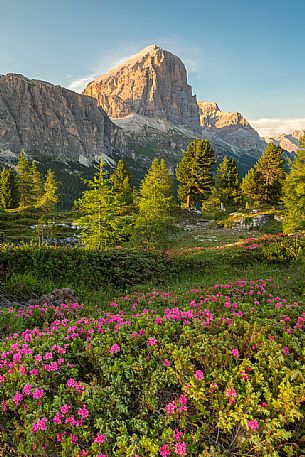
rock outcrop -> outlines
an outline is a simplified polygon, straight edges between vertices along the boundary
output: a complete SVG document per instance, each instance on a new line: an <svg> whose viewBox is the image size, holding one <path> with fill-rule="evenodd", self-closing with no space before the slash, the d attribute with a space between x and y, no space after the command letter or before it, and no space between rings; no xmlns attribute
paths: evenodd
<svg viewBox="0 0 305 457"><path fill-rule="evenodd" d="M19 153L21 149L33 153L49 156L54 159L59 160L67 159L85 161L97 158L103 155L112 156L113 151L117 148L121 148L124 143L124 134L109 118L107 114L99 107L94 99L46 82L37 80L31 80L21 75L15 74L0 75L0 152L0 156L11 158L10 154Z"/></svg>
<svg viewBox="0 0 305 457"><path fill-rule="evenodd" d="M96 98L99 104L111 118L116 119L124 118L133 114L166 121L178 127L188 129L194 132L200 132L199 111L196 98L192 93L192 88L187 82L187 73L184 65L180 58L156 45L152 45L144 49L121 65L102 75L87 85L83 94Z"/></svg>
<svg viewBox="0 0 305 457"><path fill-rule="evenodd" d="M298 150L299 146L299 141L301 137L301 136L305 134L305 131L300 130L296 130L298 131L295 131L290 134L284 134L284 133L278 136L271 138L267 138L266 141L269 142L271 141L277 145L281 146L282 148L283 149L290 153L294 153Z"/></svg>
<svg viewBox="0 0 305 457"><path fill-rule="evenodd" d="M222 112L219 108L216 102L199 101L198 104L200 111L200 122L202 129L202 135L211 139L220 140L227 144L233 148L233 152L238 150L251 151L259 153L266 147L266 143L244 117L239 112Z"/></svg>

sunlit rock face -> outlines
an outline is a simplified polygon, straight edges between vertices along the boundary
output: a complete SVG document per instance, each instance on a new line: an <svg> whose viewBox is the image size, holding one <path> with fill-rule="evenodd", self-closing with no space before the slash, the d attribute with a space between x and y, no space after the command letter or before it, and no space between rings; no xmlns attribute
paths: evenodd
<svg viewBox="0 0 305 457"><path fill-rule="evenodd" d="M207 135L211 138L216 137L227 143L230 147L246 150L261 151L265 148L266 144L256 131L240 113L236 112L224 112L220 110L216 102L200 101L198 103L200 111L200 122L203 136Z"/></svg>
<svg viewBox="0 0 305 457"><path fill-rule="evenodd" d="M116 119L124 118L132 114L164 120L176 126L185 128L200 133L199 110L196 99L192 92L192 88L187 82L187 73L184 65L180 58L156 45L152 45L144 49L121 65L102 75L87 85L83 93L96 98L99 104L111 118Z"/></svg>
<svg viewBox="0 0 305 457"><path fill-rule="evenodd" d="M112 123L107 114L99 107L94 99L46 82L37 80L31 80L21 75L15 74L0 75L0 150L15 153L19 153L21 149L28 151L50 156L57 159L69 158L77 161L80 156L91 159L104 153L110 155L116 147L121 147L124 143L124 136L122 130Z"/></svg>

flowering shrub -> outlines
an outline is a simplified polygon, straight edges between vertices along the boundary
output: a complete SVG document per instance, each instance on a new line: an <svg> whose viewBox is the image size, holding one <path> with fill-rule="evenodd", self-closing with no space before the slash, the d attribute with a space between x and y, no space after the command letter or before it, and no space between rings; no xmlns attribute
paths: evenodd
<svg viewBox="0 0 305 457"><path fill-rule="evenodd" d="M85 309L81 304L0 309L0 324L6 333L0 343L0 448L7 446L22 456L152 457L199 456L294 456L304 454L305 398L304 330L305 320L304 306L273 295L271 282L260 280L216 285L209 291L193 290L183 293L153 291L122 296L108 304L108 309ZM13 332L4 324L9 321Z"/></svg>

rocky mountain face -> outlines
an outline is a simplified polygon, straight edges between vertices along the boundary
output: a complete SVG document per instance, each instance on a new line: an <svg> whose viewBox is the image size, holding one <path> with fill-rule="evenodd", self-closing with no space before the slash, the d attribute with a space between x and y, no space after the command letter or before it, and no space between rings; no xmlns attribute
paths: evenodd
<svg viewBox="0 0 305 457"><path fill-rule="evenodd" d="M61 160L72 160L87 164L96 158L103 156L112 157L116 149L121 149L124 145L125 138L123 132L116 125L112 123L107 114L99 107L94 99L43 81L26 79L23 75L12 74L0 76L0 158L12 158L22 150L31 154L38 154Z"/></svg>
<svg viewBox="0 0 305 457"><path fill-rule="evenodd" d="M275 143L276 145L280 145L282 148L290 153L294 153L298 150L299 146L299 141L301 137L301 136L305 134L305 131L302 131L298 130L300 131L295 131L290 134L282 134L282 135L271 138L267 138L266 141Z"/></svg>
<svg viewBox="0 0 305 457"><path fill-rule="evenodd" d="M241 153L247 154L249 153L255 157L259 155L263 151L266 146L265 142L256 131L240 113L236 112L225 112L221 111L215 102L200 101L198 104L200 111L200 122L202 129L202 135L214 140L217 141L223 142L231 147L234 152L238 155Z"/></svg>
<svg viewBox="0 0 305 457"><path fill-rule="evenodd" d="M133 114L166 121L176 126L195 132L200 133L199 112L196 97L192 95L192 88L187 82L186 68L180 58L154 44L144 49L121 65L102 75L87 85L83 93L97 99L98 103L112 119L120 119Z"/></svg>

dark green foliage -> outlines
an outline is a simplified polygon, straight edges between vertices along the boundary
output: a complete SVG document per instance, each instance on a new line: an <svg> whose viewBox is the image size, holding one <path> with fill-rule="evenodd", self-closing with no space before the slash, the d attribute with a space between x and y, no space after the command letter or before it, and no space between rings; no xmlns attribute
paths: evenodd
<svg viewBox="0 0 305 457"><path fill-rule="evenodd" d="M241 193L241 186L238 168L234 159L225 156L222 163L218 167L216 178L216 193L224 207L229 207L240 206L242 198Z"/></svg>
<svg viewBox="0 0 305 457"><path fill-rule="evenodd" d="M15 208L18 204L18 193L16 179L16 173L12 169L8 168L3 168L0 174L0 208L4 209L8 209Z"/></svg>
<svg viewBox="0 0 305 457"><path fill-rule="evenodd" d="M297 230L305 229L305 134L300 141L300 149L297 153L295 158L291 165L291 170L287 177L284 187L284 195L283 199L287 212L287 217L284 223L284 229L287 234Z"/></svg>
<svg viewBox="0 0 305 457"><path fill-rule="evenodd" d="M40 204L40 200L43 194L43 185L41 175L34 160L33 160L29 171L31 180L31 204L36 207Z"/></svg>
<svg viewBox="0 0 305 457"><path fill-rule="evenodd" d="M33 278L37 278L41 281L51 281L63 284L69 284L75 287L86 287L99 288L103 285L107 286L111 284L118 288L147 282L153 280L157 281L190 267L193 261L184 259L172 258L157 252L144 252L132 250L110 250L106 251L77 248L41 246L34 245L16 246L4 246L0 247L0 280L9 279L12 275L21 273L31 274ZM198 265L200 269L202 265L199 261Z"/></svg>
<svg viewBox="0 0 305 457"><path fill-rule="evenodd" d="M252 170L251 168L243 180L242 187L243 192L248 201L255 204L269 204L273 205L277 204L281 201L283 184L286 176L284 165L285 163L282 156L282 148L272 143L269 143L265 151Z"/></svg>
<svg viewBox="0 0 305 457"><path fill-rule="evenodd" d="M116 168L114 172L111 176L110 179L112 186L113 191L117 194L118 198L121 203L122 207L125 207L131 205L133 201L133 190L131 184L131 176L128 170L124 161L123 160L119 160Z"/></svg>
<svg viewBox="0 0 305 457"><path fill-rule="evenodd" d="M179 186L178 193L180 201L188 208L195 203L208 199L212 191L214 180L211 170L214 163L214 150L210 145L208 140L194 140L188 145L187 149L184 153L181 162L177 165L176 172L176 176L181 185Z"/></svg>

